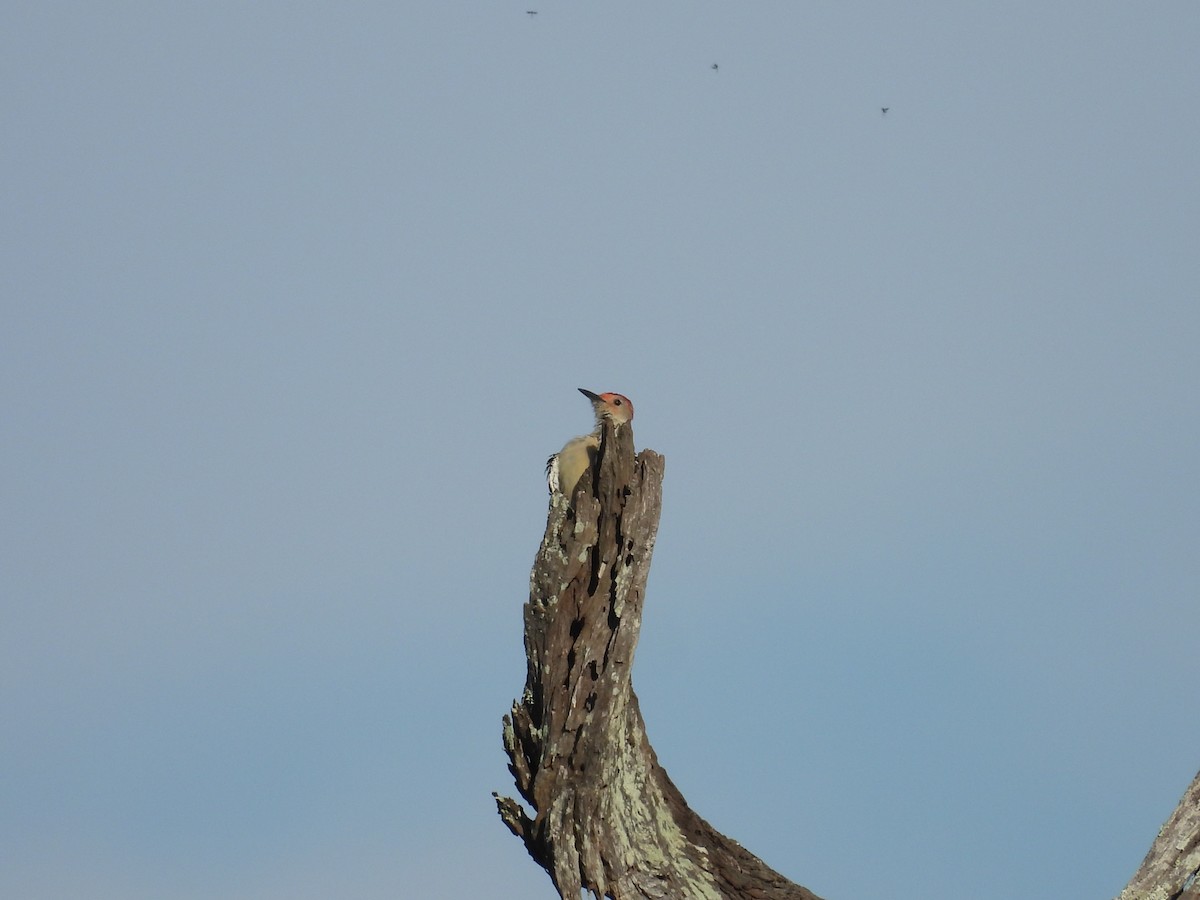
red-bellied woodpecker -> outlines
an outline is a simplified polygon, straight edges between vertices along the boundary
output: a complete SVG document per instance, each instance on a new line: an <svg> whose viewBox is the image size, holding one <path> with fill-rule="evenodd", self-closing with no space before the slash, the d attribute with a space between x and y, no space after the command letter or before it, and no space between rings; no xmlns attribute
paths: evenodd
<svg viewBox="0 0 1200 900"><path fill-rule="evenodd" d="M633 405L626 396L615 393L596 394L585 389L578 390L591 401L595 415L596 427L592 433L574 438L565 445L561 451L548 459L546 469L547 482L551 493L561 493L570 498L581 477L591 466L598 450L603 422L607 419L617 427L625 425L632 420L634 413Z"/></svg>

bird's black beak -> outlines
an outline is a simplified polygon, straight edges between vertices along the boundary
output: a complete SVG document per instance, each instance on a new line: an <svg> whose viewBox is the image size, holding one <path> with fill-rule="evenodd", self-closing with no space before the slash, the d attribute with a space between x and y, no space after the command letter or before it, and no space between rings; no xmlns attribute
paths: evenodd
<svg viewBox="0 0 1200 900"><path fill-rule="evenodd" d="M586 389L580 388L577 390L594 403L601 402L600 396Z"/></svg>

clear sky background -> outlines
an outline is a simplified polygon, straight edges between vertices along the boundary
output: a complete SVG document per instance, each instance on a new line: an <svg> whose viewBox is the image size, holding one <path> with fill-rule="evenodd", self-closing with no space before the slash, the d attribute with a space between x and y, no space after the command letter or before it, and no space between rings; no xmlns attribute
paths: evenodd
<svg viewBox="0 0 1200 900"><path fill-rule="evenodd" d="M0 302L0 896L15 898L553 898L551 884L497 819L490 791L510 793L499 720L524 683L520 612L545 518L544 458L591 423L578 387L625 392L637 405L636 442L667 457L664 506L634 678L655 749L694 809L781 871L830 899L1111 898L1130 876L1200 763L1195 630L1200 589L1200 64L1200 4L544 2L523 3L6 3L0 11Z"/></svg>

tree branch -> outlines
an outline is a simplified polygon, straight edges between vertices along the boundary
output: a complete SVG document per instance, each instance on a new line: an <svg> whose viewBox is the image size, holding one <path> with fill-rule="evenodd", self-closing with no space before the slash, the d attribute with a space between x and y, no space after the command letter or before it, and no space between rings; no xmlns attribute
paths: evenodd
<svg viewBox="0 0 1200 900"><path fill-rule="evenodd" d="M1174 811L1164 824L1137 872L1119 896L1118 900L1200 900L1200 772L1189 786Z"/></svg>

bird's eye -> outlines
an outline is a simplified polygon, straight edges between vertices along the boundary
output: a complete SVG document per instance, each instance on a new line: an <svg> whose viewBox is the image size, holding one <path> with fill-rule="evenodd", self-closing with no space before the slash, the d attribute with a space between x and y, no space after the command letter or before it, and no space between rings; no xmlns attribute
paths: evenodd
<svg viewBox="0 0 1200 900"><path fill-rule="evenodd" d="M614 405L619 406L623 403L622 402L621 399L617 398L619 399L614 399Z"/></svg>

